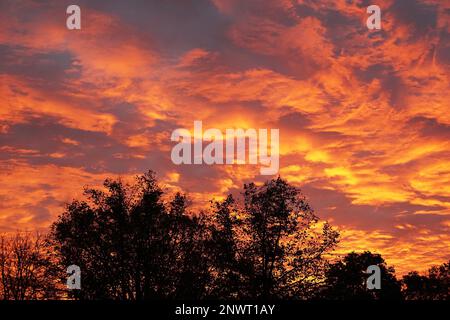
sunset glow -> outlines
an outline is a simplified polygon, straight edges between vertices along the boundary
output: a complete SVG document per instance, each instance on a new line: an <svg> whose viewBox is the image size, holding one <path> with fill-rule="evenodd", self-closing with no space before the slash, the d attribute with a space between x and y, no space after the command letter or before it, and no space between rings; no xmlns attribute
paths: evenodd
<svg viewBox="0 0 450 320"><path fill-rule="evenodd" d="M301 188L317 215L342 232L336 255L366 250L379 253L401 274L413 270L421 271L450 259L450 99L449 95L450 29L450 2L435 0L376 0L382 11L382 30L367 30L366 1L337 1L282 0L272 1L210 0L161 2L145 1L76 1L82 9L82 30L68 30L65 25L67 1L1 1L0 10L0 232L13 232L17 230L46 230L62 211L64 203L81 196L84 185L99 186L106 177L131 177L152 169L169 192L180 190L187 192L195 207L206 207L210 199L238 193L244 183L265 181L273 176L260 175L260 165L175 165L171 160L171 133L178 128L193 130L193 121L202 120L204 128L216 128L224 132L228 128L279 128L279 173L281 177Z"/></svg>

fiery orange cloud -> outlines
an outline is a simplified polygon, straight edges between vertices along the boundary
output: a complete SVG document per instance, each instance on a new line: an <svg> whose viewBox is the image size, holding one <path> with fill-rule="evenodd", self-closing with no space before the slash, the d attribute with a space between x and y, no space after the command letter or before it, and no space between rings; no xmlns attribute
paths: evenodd
<svg viewBox="0 0 450 320"><path fill-rule="evenodd" d="M268 1L202 0L185 6L177 2L166 8L150 0L130 7L119 1L81 1L83 21L82 30L70 31L65 28L65 8L63 2L3 1L0 7L0 92L2 99L0 110L0 231L48 227L62 209L63 203L79 196L85 184L100 185L103 178L110 176L129 177L153 168L169 191L183 190L189 193L195 207L204 207L211 198L221 199L228 193L238 193L244 182L265 180L256 166L175 166L170 159L170 133L177 128L192 128L193 120L202 120L206 128L280 128L280 175L303 189L317 214L343 231L338 253L368 249L379 252L402 273L412 270L424 270L449 258L450 170L449 39L449 3L431 0L387 0L376 3L382 8L382 30L370 32L365 25L367 15L364 1Z"/></svg>

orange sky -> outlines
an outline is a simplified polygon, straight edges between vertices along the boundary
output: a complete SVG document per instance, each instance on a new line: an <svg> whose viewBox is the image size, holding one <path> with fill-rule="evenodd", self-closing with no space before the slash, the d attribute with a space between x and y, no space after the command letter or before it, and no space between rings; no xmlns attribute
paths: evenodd
<svg viewBox="0 0 450 320"><path fill-rule="evenodd" d="M131 176L153 168L169 191L181 188L200 206L213 197L237 192L245 182L269 179L259 174L259 165L232 166L173 165L170 158L171 132L178 127L192 129L193 120L202 120L205 128L280 128L280 173L282 177L301 187L318 215L340 229L342 237L338 252L367 249L379 252L401 273L411 270L422 270L450 259L450 109L449 88L450 34L449 23L450 1L424 0L375 1L382 8L382 31L370 31L365 26L367 1L314 1L304 0L252 1L230 0L140 1L76 1L82 11L82 30L70 31L65 28L66 9L73 1L21 1L3 0L0 6L0 232L47 227L61 211L63 203L79 196L84 185L96 186L107 176Z"/></svg>

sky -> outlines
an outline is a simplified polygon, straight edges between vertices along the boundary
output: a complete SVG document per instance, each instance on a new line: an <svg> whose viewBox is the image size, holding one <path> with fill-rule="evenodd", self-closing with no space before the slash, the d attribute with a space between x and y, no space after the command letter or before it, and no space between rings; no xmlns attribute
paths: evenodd
<svg viewBox="0 0 450 320"><path fill-rule="evenodd" d="M450 45L450 2L442 0L335 0L248 0L62 1L0 0L0 232L13 232L17 230L45 230L63 210L64 203L80 197L84 186L99 186L106 177L131 177L153 169L167 192L182 190L188 193L194 206L205 207L210 199L221 199L228 193L238 194L244 183L265 181L273 176L261 176L258 165L175 165L171 160L171 133L178 128L193 130L193 121L202 120L204 128L278 128L280 133L280 177L301 188L317 215L341 231L341 240L336 253L367 250L380 253L401 274L413 270L421 271L450 259L450 118L449 79ZM81 30L67 30L66 7L76 3L81 9ZM368 30L366 7L376 3L381 9L381 30Z"/></svg>

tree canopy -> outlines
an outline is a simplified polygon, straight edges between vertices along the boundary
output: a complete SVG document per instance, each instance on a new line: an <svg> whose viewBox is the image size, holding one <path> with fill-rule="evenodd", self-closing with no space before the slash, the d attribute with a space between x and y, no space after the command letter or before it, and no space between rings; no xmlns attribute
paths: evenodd
<svg viewBox="0 0 450 320"><path fill-rule="evenodd" d="M389 267L380 255L368 251L361 253L357 253L353 252L348 254L341 260L330 265L326 272L326 282L325 287L321 294L321 298L336 300L397 300L401 299L401 283L395 278L395 271L393 267ZM381 290L367 290L366 280L368 279L367 268L371 265L375 265L379 267L381 272Z"/></svg>
<svg viewBox="0 0 450 320"><path fill-rule="evenodd" d="M338 234L326 223L320 223L300 191L280 178L269 181L259 187L252 183L245 185L242 197L237 201L230 195L223 202L212 201L211 210L195 214L187 210L187 196L178 193L168 201L163 201L163 192L152 171L137 178L135 184L129 185L119 180L105 180L105 191L90 189L85 190L86 200L76 200L66 206L66 210L53 225L51 235L63 265L77 264L83 272L83 290L76 293L77 297L87 299L95 298L130 299L226 297L233 298L278 298L291 297L303 298L323 280L325 263L323 255L335 246Z"/></svg>
<svg viewBox="0 0 450 320"><path fill-rule="evenodd" d="M49 234L43 237L24 233L0 238L0 298L18 300L71 298L85 300L225 299L319 299L342 300L449 300L450 262L431 268L425 276L413 271L398 281L393 266L388 266L381 255L367 251L360 253L352 252L337 260L331 261L330 256L338 242L339 233L325 221L318 219L301 190L279 177L258 185L254 183L245 184L241 193L227 196L221 200L212 200L209 208L192 210L188 196L182 193L167 194L156 179L154 172L150 171L135 178L134 182L126 183L120 179L106 179L102 188L85 188L83 199L76 199L66 205L63 212L52 225ZM67 278L66 267L77 265L81 271L81 290L67 290L65 283ZM381 289L367 289L367 267L377 265L381 274Z"/></svg>

